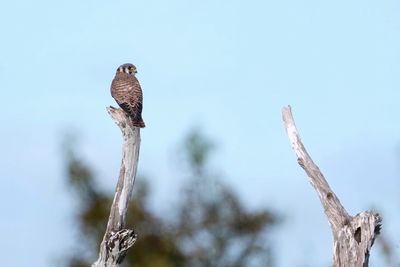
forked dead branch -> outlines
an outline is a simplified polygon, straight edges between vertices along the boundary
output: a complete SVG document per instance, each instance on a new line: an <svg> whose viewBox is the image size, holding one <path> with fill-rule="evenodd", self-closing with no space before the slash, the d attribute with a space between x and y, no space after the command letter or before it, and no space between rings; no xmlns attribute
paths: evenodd
<svg viewBox="0 0 400 267"><path fill-rule="evenodd" d="M316 191L323 206L333 234L333 267L367 267L368 265L370 250L374 242L376 236L379 234L381 226L381 218L378 214L367 211L358 214L354 216L349 215L345 209L341 204L338 198L332 190L318 167L313 161L307 152L300 138L293 118L290 106L283 108L282 114L284 123L286 130L299 164L306 172L312 185Z"/></svg>
<svg viewBox="0 0 400 267"><path fill-rule="evenodd" d="M282 114L286 130L299 164L306 172L312 185L316 191L323 206L333 234L333 267L368 267L370 250L381 227L381 218L378 214L366 211L353 216L349 215L329 185L318 167L313 161L307 152L299 136L292 114L290 106L283 108ZM122 131L123 139L123 154L120 173L105 234L100 247L99 258L91 267L114 267L119 266L128 250L134 243L137 237L133 230L125 228L125 224L128 205L131 196L137 168L140 148L140 128L133 126L131 121L123 110L110 107L106 110Z"/></svg>

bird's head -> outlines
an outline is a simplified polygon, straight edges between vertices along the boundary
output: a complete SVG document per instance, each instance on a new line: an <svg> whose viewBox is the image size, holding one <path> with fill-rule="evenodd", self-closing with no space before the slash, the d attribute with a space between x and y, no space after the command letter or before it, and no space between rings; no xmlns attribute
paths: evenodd
<svg viewBox="0 0 400 267"><path fill-rule="evenodd" d="M127 63L122 65L117 69L117 72L121 72L126 73L131 75L135 75L137 73L137 69L136 68L133 64Z"/></svg>

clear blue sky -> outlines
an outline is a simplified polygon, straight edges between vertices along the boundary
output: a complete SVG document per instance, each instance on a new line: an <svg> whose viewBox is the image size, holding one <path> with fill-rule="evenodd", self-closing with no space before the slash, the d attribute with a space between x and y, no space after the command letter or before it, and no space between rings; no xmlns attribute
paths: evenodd
<svg viewBox="0 0 400 267"><path fill-rule="evenodd" d="M283 105L291 104L303 141L349 212L356 213L374 206L384 214L384 230L393 234L396 252L400 253L399 223L400 131L400 3L396 1L218 1L214 0L192 1L126 1L6 1L0 4L0 61L1 100L0 176L4 183L0 190L0 227L2 259L5 266L55 266L65 250L73 246L73 205L63 180L60 142L65 131L76 129L82 136L82 151L95 168L104 186L113 189L120 161L120 134L105 112L105 107L114 103L109 93L109 86L118 65L130 61L137 66L145 98L143 115L148 126L142 132L141 158L139 172L153 178L155 208L162 210L170 208L166 203L173 203L170 193L176 191L180 182L175 162L171 156L185 133L192 127L198 125L220 145L214 163L250 207L268 206L286 215L286 221L276 234L278 267L295 266L300 262L308 262L310 266L327 266L331 259L331 242L330 231L315 193L297 164L284 131L280 113ZM371 266L382 266L378 247L374 247Z"/></svg>

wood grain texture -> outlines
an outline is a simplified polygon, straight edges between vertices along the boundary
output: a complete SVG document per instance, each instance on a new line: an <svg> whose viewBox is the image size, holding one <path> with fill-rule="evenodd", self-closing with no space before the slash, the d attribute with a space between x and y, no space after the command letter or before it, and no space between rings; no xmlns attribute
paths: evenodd
<svg viewBox="0 0 400 267"><path fill-rule="evenodd" d="M125 225L128 206L131 196L136 175L139 157L140 143L140 128L134 126L126 113L121 109L110 107L106 109L121 130L123 138L123 153L119 177L116 188L115 194L111 208L106 230L100 247L99 258L91 267L112 267L119 266L125 256L127 251L134 243L137 237L136 233L130 229L125 229Z"/></svg>
<svg viewBox="0 0 400 267"><path fill-rule="evenodd" d="M338 198L329 185L322 173L307 152L300 138L293 118L290 106L283 108L282 114L285 127L293 149L297 157L298 164L305 170L310 182L316 191L323 206L333 234L333 267L368 267L369 253L376 237L379 233L381 228L381 218L378 214L368 211L360 213L355 216L350 216L340 202Z"/></svg>

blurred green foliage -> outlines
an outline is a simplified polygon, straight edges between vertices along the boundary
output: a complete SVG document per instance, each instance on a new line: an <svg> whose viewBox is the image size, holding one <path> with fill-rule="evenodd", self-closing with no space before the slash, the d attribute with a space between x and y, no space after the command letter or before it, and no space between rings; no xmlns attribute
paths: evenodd
<svg viewBox="0 0 400 267"><path fill-rule="evenodd" d="M278 220L276 215L266 209L255 211L248 210L233 191L227 186L220 182L217 176L210 171L207 163L215 146L198 131L194 129L184 141L181 149L184 165L187 166L189 178L187 183L183 187L180 203L171 213L169 218L162 218L149 208L149 184L141 176L136 180L133 196L129 206L127 227L132 228L138 233L138 239L127 255L123 264L125 266L154 267L201 266L214 267L245 267L258 266L269 267L273 266L272 246L268 243L272 227L277 224ZM67 138L64 146L67 181L72 193L78 202L76 220L80 232L76 247L67 256L67 266L73 267L90 266L97 258L98 248L104 233L113 196L98 189L93 171L77 153L74 138Z"/></svg>

